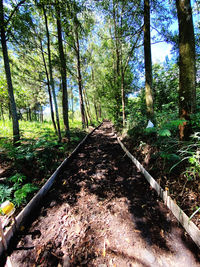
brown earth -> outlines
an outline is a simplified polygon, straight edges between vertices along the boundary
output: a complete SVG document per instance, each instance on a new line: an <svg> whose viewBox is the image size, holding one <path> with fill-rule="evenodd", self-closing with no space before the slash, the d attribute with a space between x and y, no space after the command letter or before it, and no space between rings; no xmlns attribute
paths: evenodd
<svg viewBox="0 0 200 267"><path fill-rule="evenodd" d="M146 139L141 146L140 144L141 138L135 140L130 137L126 136L122 141L130 152L136 157L149 173L150 173L163 189L167 189L170 196L189 217L192 216L192 220L195 225L200 229L200 212L198 212L194 215L193 215L196 210L199 206L200 200L200 185L199 174L197 170L194 171L196 177L187 178L185 173L188 167L189 167L187 161L184 161L179 164L171 171L171 168L174 163L169 162L158 155L161 151L156 142L158 140L146 137Z"/></svg>
<svg viewBox="0 0 200 267"><path fill-rule="evenodd" d="M187 235L171 213L157 197L156 193L151 188L144 178L137 170L121 149L112 131L112 125L108 122L104 122L100 128L96 130L78 154L67 167L65 171L58 180L43 202L42 207L35 212L31 224L19 233L17 239L12 242L8 258L14 266L97 266L101 267L112 266L122 267L127 266L200 266L200 251Z"/></svg>

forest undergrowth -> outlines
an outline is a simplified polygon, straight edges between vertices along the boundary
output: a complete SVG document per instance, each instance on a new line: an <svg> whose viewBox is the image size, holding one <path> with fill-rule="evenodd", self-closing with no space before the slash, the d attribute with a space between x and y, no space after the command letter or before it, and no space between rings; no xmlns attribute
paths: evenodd
<svg viewBox="0 0 200 267"><path fill-rule="evenodd" d="M11 122L9 121L0 121L1 125L0 144L0 203L9 200L13 202L17 209L16 215L20 211L33 196L42 186L60 164L73 150L86 134L86 131L80 130L80 122L73 122L70 135L70 142L67 138L63 137L61 142L58 141L51 123L47 122L42 123L36 122L20 121L22 137L19 144L14 146L11 138L12 132Z"/></svg>
<svg viewBox="0 0 200 267"><path fill-rule="evenodd" d="M161 186L164 190L168 190L169 194L197 226L200 227L200 193L199 195L200 189L199 183L200 175L200 138L198 130L197 120L198 112L191 123L193 129L193 133L188 141L180 141L178 134L178 127L181 122L180 119L173 118L169 120L170 115L161 116L162 120L158 118L156 127L148 128L141 121L122 134L123 140L122 140L132 154L134 155Z"/></svg>

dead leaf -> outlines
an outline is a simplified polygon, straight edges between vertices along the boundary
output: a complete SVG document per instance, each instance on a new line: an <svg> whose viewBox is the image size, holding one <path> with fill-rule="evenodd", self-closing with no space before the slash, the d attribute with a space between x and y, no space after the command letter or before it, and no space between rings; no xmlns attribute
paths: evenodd
<svg viewBox="0 0 200 267"><path fill-rule="evenodd" d="M164 231L165 230L161 229L160 234L162 237L163 239L164 237Z"/></svg>
<svg viewBox="0 0 200 267"><path fill-rule="evenodd" d="M102 255L104 258L106 255L106 250L107 249L103 248Z"/></svg>
<svg viewBox="0 0 200 267"><path fill-rule="evenodd" d="M138 233L142 233L141 232L140 230L134 229L134 232Z"/></svg>

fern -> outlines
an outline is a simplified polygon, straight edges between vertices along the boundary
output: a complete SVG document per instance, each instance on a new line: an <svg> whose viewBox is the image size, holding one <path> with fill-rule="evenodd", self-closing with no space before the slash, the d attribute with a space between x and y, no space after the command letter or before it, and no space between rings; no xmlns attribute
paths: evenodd
<svg viewBox="0 0 200 267"><path fill-rule="evenodd" d="M13 188L6 185L0 185L0 201L3 202L6 200L10 199L12 191L13 191Z"/></svg>

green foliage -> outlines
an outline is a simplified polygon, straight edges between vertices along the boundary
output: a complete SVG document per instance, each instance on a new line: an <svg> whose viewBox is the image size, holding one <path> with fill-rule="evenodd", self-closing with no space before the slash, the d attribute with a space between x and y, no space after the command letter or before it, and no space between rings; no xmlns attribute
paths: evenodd
<svg viewBox="0 0 200 267"><path fill-rule="evenodd" d="M54 133L51 123L47 123L42 124L37 122L20 122L24 130L23 135L27 138L22 138L19 146L14 146L11 139L3 137L3 134L8 133L12 127L8 120L4 122L0 121L0 124L4 126L3 132L0 133L0 144L1 158L13 163L12 167L16 172L6 180L5 184L0 185L0 203L8 199L14 202L18 206L26 203L32 195L38 188L34 183L30 183L31 179L23 174L23 168L30 169L30 175L32 169L34 172L34 180L39 178L36 176L43 177L48 176L60 163L60 158L64 158L67 153L84 137L86 133L76 128L71 129L71 143L58 143L57 139ZM76 127L80 125L80 122L74 121L73 125Z"/></svg>
<svg viewBox="0 0 200 267"><path fill-rule="evenodd" d="M21 183L26 180L26 176L22 175L24 174L17 173L16 174L12 176L8 179L10 182L17 183Z"/></svg>
<svg viewBox="0 0 200 267"><path fill-rule="evenodd" d="M13 200L16 205L19 206L24 203L27 202L28 195L38 190L38 187L30 183L28 183L24 185L23 184L22 188L19 189L15 191L14 196L14 200Z"/></svg>
<svg viewBox="0 0 200 267"><path fill-rule="evenodd" d="M171 134L170 130L166 129L162 129L158 131L158 135L162 137L170 137L171 135Z"/></svg>
<svg viewBox="0 0 200 267"><path fill-rule="evenodd" d="M196 179L198 178L199 180L200 176L200 151L196 150L198 151L192 153L192 155L188 158L189 166L187 167L185 172L184 173L187 179L190 180Z"/></svg>
<svg viewBox="0 0 200 267"><path fill-rule="evenodd" d="M13 188L9 188L9 186L2 184L0 184L0 202L5 202L3 201L11 199L11 195L13 190Z"/></svg>

